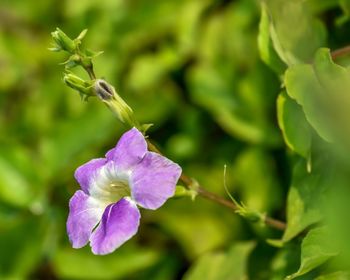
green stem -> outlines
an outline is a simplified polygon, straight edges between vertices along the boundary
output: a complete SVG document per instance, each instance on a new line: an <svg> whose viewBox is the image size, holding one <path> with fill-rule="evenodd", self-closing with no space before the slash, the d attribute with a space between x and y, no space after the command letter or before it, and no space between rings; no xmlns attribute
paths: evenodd
<svg viewBox="0 0 350 280"><path fill-rule="evenodd" d="M199 196L203 198L211 201L226 207L235 211L241 210L238 204L235 200L231 201L217 195L207 190L190 177L183 173L182 172L180 179L183 183L186 188L191 189L191 186L196 185L196 190ZM266 225L271 227L282 231L286 229L286 224L283 222L265 215L263 222ZM149 150L160 154L162 153L159 150L151 141L147 139L148 146Z"/></svg>

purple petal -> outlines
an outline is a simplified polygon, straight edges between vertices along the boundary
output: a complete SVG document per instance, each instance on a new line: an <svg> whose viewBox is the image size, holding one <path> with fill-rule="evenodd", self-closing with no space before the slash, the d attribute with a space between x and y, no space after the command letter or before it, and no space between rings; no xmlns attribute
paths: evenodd
<svg viewBox="0 0 350 280"><path fill-rule="evenodd" d="M176 184L181 174L181 169L178 165L166 158L158 154L149 151L145 156L140 164L136 166L132 174L131 183L131 190L133 199L141 206L148 209L156 209L163 205L168 198L174 195Z"/></svg>
<svg viewBox="0 0 350 280"><path fill-rule="evenodd" d="M140 213L135 203L128 198L124 198L115 203L109 205L105 210L101 222L90 238L90 244L94 254L104 255L112 252L119 247L125 242L135 235L138 229L140 217Z"/></svg>
<svg viewBox="0 0 350 280"><path fill-rule="evenodd" d="M94 159L77 168L74 175L81 188L84 192L88 194L89 193L89 189L91 185L92 180L94 180L97 174L101 167L102 167L106 164L107 160L103 158L97 158L99 159Z"/></svg>
<svg viewBox="0 0 350 280"><path fill-rule="evenodd" d="M115 148L111 149L106 155L107 160L111 160L115 161L118 166L122 169L128 169L133 166L140 162L146 153L147 151L147 144L141 132L135 128L132 129L123 134Z"/></svg>
<svg viewBox="0 0 350 280"><path fill-rule="evenodd" d="M105 206L103 205L97 200L87 195L83 191L79 190L74 194L69 203L69 215L67 221L67 231L70 241L72 244L73 248L80 248L86 245L89 240L92 231L99 221L101 219Z"/></svg>

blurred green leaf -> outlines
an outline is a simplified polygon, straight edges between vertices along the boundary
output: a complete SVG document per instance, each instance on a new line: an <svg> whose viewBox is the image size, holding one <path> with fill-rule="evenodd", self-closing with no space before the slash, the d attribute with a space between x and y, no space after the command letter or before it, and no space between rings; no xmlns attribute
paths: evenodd
<svg viewBox="0 0 350 280"><path fill-rule="evenodd" d="M43 251L43 237L46 237L47 230L44 224L45 221L41 218L28 215L27 217L22 217L18 219L16 224L0 230L0 245L1 249L0 260L0 278L11 279L25 279L27 275L33 272L41 259Z"/></svg>
<svg viewBox="0 0 350 280"><path fill-rule="evenodd" d="M54 257L54 269L58 276L62 278L69 279L125 279L126 276L134 274L153 265L161 258L161 254L155 250L136 248L120 249L116 253L105 256L98 256L94 255L88 250L75 250L71 248L61 248Z"/></svg>
<svg viewBox="0 0 350 280"><path fill-rule="evenodd" d="M291 244L287 244L277 252L273 259L271 263L271 273L270 280L283 280L286 276L291 274L299 268L300 262L299 260L300 256L300 248L299 244L289 243Z"/></svg>
<svg viewBox="0 0 350 280"><path fill-rule="evenodd" d="M251 252L255 246L255 242L241 242L243 243L238 243L232 246L227 253L214 253L210 252L202 256L186 274L184 278L186 280L199 280L203 279L214 280L225 280L229 279L242 280L247 279L247 260Z"/></svg>
<svg viewBox="0 0 350 280"><path fill-rule="evenodd" d="M281 201L280 185L276 178L276 169L274 165L275 164L272 158L262 150L253 148L251 148L244 151L237 157L232 173L234 185L238 190L241 195L241 200L247 207L260 212L268 212L274 210L280 205ZM270 196L272 192L274 195Z"/></svg>
<svg viewBox="0 0 350 280"><path fill-rule="evenodd" d="M327 105L327 111L325 112L333 127L333 132L338 143L345 137L345 142L347 142L349 138L348 120L350 116L349 112L350 102L350 73L349 69L341 66L333 62L329 49L322 48L317 51L314 60L314 68L315 74L319 82L323 89L324 101Z"/></svg>
<svg viewBox="0 0 350 280"><path fill-rule="evenodd" d="M178 241L188 258L192 259L197 257L209 250L211 250L225 244L229 237L229 229L225 223L217 219L215 215L211 214L209 211L198 213L196 210L189 212L187 210L185 214L183 210L178 209L177 213L168 211L161 214L160 219L163 228L164 228L172 235L174 239ZM189 199L182 203L191 203ZM177 203L181 203L178 200Z"/></svg>
<svg viewBox="0 0 350 280"><path fill-rule="evenodd" d="M325 192L327 188L330 178L330 168L323 167L321 161L314 161L311 173L308 173L306 167L306 162L303 160L299 160L294 167L292 182L289 190L287 204L287 227L284 233L282 241L287 242L300 233L309 226L319 221L322 217L323 202L325 204L326 194Z"/></svg>
<svg viewBox="0 0 350 280"><path fill-rule="evenodd" d="M305 118L304 112L302 111L302 107L300 106L283 92L279 96L277 100L277 108L278 122L283 134L285 141L289 148L305 158L309 157L310 151L312 134L311 129L308 123Z"/></svg>
<svg viewBox="0 0 350 280"><path fill-rule="evenodd" d="M350 1L348 0L338 0L340 6L343 11L343 15L342 16L338 18L337 22L338 24L342 24L349 20L350 14Z"/></svg>
<svg viewBox="0 0 350 280"><path fill-rule="evenodd" d="M328 141L340 143L348 141L350 132L347 126L347 121L349 117L348 109L350 105L350 98L349 94L350 88L350 84L349 71L339 65L335 64L332 60L328 49L320 48L316 53L313 65L303 64L291 67L286 71L285 78L286 89L289 96L296 100L303 108L306 117L310 124L318 133L321 137Z"/></svg>
<svg viewBox="0 0 350 280"><path fill-rule="evenodd" d="M303 240L301 247L301 262L299 270L286 278L289 279L293 279L301 275L305 274L315 268L321 265L332 257L336 256L338 253L336 249L332 247L332 238L329 233L325 227L318 227L320 228L311 229Z"/></svg>
<svg viewBox="0 0 350 280"><path fill-rule="evenodd" d="M38 178L39 174L35 174L35 171L32 169L35 165L27 149L18 145L11 146L8 146L7 149L1 148L0 167L0 200L2 201L18 207L31 207L38 198L39 188L37 185L39 183Z"/></svg>
<svg viewBox="0 0 350 280"><path fill-rule="evenodd" d="M49 172L52 177L60 170L69 164L76 157L79 152L83 152L87 148L104 139L109 139L107 138L114 134L116 129L111 129L116 121L112 115L107 110L103 113L95 111L86 112L78 119L57 124L55 130L50 137L43 139L42 147L41 147L45 165L44 171ZM120 125L118 129L123 129Z"/></svg>
<svg viewBox="0 0 350 280"><path fill-rule="evenodd" d="M350 275L349 272L341 271L337 271L339 272L335 272L327 274L322 275L316 278L315 280L348 280Z"/></svg>
<svg viewBox="0 0 350 280"><path fill-rule="evenodd" d="M306 118L310 124L322 138L328 141L332 141L333 137L330 127L331 126L330 121L326 114L321 98L323 98L322 88L319 83L311 65L301 64L289 68L285 74L285 83L287 92L290 97L296 100L298 104L302 106Z"/></svg>
<svg viewBox="0 0 350 280"><path fill-rule="evenodd" d="M267 10L271 18L270 34L276 51L281 59L289 66L303 62L307 62L311 60L316 50L320 47L324 45L326 34L323 24L312 15L305 1L299 0L294 1L274 0L265 0Z"/></svg>
<svg viewBox="0 0 350 280"><path fill-rule="evenodd" d="M260 23L259 28L258 43L260 55L263 61L277 73L282 74L286 68L286 66L280 58L276 52L274 48L270 33L270 29L273 28L270 21L268 12L265 3L262 3Z"/></svg>

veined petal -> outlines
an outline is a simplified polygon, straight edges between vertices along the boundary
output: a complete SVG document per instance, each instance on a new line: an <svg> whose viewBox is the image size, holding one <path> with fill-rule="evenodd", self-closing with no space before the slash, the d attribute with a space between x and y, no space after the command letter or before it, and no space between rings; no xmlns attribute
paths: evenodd
<svg viewBox="0 0 350 280"><path fill-rule="evenodd" d="M168 198L174 195L176 184L181 174L181 170L180 166L168 159L158 154L151 152L147 152L142 161L135 168L131 176L131 189L132 197L141 207L149 209L156 209L163 205Z"/></svg>
<svg viewBox="0 0 350 280"><path fill-rule="evenodd" d="M123 134L116 146L116 147L107 152L106 157L108 161L112 160L115 162L119 169L123 170L127 170L140 162L143 158L147 151L147 144L141 132L135 128L132 129Z"/></svg>
<svg viewBox="0 0 350 280"><path fill-rule="evenodd" d="M80 248L84 246L88 243L91 233L93 229L101 219L105 206L99 201L87 195L83 191L79 190L74 194L69 203L69 215L67 221L67 231L70 241L72 244L73 248Z"/></svg>
<svg viewBox="0 0 350 280"><path fill-rule="evenodd" d="M85 193L89 194L89 189L94 180L96 180L96 176L98 176L100 169L106 164L107 160L103 158L97 158L99 159L94 159L77 168L74 175L77 181Z"/></svg>
<svg viewBox="0 0 350 280"><path fill-rule="evenodd" d="M125 242L135 235L139 227L140 213L135 203L131 200L127 198L123 198L116 203L110 204L104 211L102 219L99 225L90 237L90 244L94 254L102 255L110 253L119 247Z"/></svg>

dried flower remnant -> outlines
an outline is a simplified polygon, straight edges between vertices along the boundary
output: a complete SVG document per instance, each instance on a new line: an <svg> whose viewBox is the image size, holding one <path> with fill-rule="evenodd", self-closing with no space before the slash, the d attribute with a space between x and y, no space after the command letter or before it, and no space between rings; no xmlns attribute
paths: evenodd
<svg viewBox="0 0 350 280"><path fill-rule="evenodd" d="M162 206L168 198L174 195L176 184L181 174L180 166L161 155L147 151L147 144L142 133L134 127L122 136L115 148L108 151L105 158L94 159L79 167L75 173L75 177L81 187L72 197L69 204L70 211L67 222L67 230L69 238L74 248L80 248L90 242L93 253L101 255L111 253L136 234L141 216L137 206L154 210Z"/></svg>

